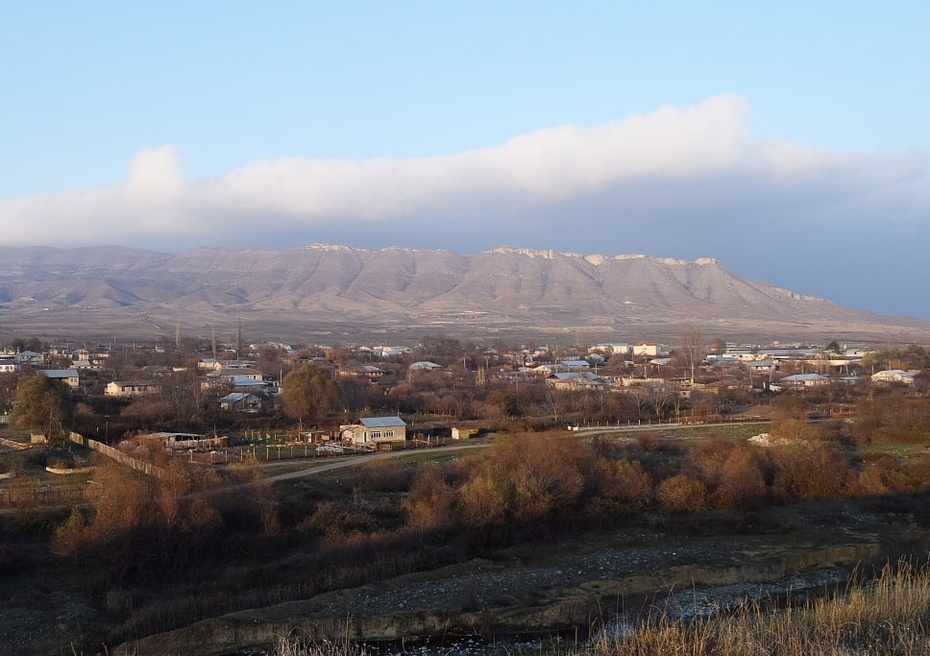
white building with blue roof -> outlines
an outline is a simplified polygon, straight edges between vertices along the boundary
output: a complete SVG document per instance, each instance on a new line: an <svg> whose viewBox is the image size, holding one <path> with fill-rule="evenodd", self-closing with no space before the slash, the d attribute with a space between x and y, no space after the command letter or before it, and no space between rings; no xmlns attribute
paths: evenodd
<svg viewBox="0 0 930 656"><path fill-rule="evenodd" d="M343 441L350 442L356 445L375 445L394 442L401 442L406 440L406 424L399 416L390 416L388 417L380 417L360 418L357 423L340 426L340 437Z"/></svg>

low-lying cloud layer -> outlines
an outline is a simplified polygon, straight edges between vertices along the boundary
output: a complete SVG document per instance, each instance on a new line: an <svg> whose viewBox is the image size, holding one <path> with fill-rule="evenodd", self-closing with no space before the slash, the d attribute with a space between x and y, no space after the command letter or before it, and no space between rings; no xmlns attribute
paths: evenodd
<svg viewBox="0 0 930 656"><path fill-rule="evenodd" d="M112 188L26 197L0 202L0 244L73 246L109 243L166 250L208 245L287 247L320 239L375 246L393 244L436 247L467 253L501 244L616 254L630 252L686 257L714 256L739 274L827 296L846 304L887 313L930 315L913 297L905 282L869 262L891 256L894 269L908 276L928 273L914 263L916 241L925 240L929 215L926 157L915 152L893 155L834 153L788 143L765 143L754 138L747 126L749 103L737 95L720 95L688 108L663 107L652 113L590 128L560 126L520 135L501 145L452 155L412 159L322 160L297 157L251 163L220 177L191 181L181 177L181 154L171 145L138 151L131 162L126 183ZM849 262L858 261L867 274L912 297L895 304L854 303L842 295L847 286L870 287L865 281L855 282Z"/></svg>

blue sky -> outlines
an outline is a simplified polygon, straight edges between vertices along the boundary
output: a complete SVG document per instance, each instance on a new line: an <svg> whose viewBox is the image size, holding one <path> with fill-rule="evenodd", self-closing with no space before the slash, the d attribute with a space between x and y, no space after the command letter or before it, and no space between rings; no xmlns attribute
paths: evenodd
<svg viewBox="0 0 930 656"><path fill-rule="evenodd" d="M172 252L201 245L288 247L314 241L443 248L466 254L503 244L610 255L633 252L664 257L714 257L737 274L878 313L929 317L930 192L927 155L930 151L930 8L919 2L738 3L734 2L581 3L273 2L3 3L0 15L0 244L70 246L113 243Z"/></svg>

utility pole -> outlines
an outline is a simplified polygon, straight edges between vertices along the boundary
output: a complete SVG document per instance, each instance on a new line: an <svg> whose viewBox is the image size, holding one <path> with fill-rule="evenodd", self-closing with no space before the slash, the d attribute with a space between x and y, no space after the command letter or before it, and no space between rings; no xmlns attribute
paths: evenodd
<svg viewBox="0 0 930 656"><path fill-rule="evenodd" d="M241 317L237 317L237 360L242 360L242 322Z"/></svg>

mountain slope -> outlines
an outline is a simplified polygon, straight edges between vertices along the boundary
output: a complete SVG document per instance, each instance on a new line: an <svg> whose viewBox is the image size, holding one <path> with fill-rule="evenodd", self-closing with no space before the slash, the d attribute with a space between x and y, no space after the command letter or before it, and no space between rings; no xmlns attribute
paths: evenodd
<svg viewBox="0 0 930 656"><path fill-rule="evenodd" d="M915 319L885 317L844 308L825 300L799 295L764 283L738 278L712 259L688 261L633 255L601 256L502 247L468 256L441 250L421 250L396 247L375 249L326 244L312 244L288 250L201 248L173 255L113 247L67 249L37 248L0 248L0 324L17 325L41 312L64 316L78 312L88 324L155 312L170 323L201 324L231 315L282 322L325 321L372 326L396 324L425 325L454 321L453 317L482 317L495 324L566 328L642 325L663 326L700 325L747 330L753 326L800 330L806 328L879 334L890 329L930 335L930 323Z"/></svg>

